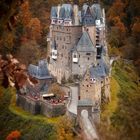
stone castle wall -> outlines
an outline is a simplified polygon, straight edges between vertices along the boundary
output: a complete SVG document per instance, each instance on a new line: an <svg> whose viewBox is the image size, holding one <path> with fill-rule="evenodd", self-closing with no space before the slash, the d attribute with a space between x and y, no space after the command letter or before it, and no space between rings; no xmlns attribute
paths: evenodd
<svg viewBox="0 0 140 140"><path fill-rule="evenodd" d="M67 80L71 74L72 69L72 58L71 49L76 45L82 34L82 27L80 26L68 26L51 25L50 28L50 40L51 38L50 45L51 48L52 42L54 39L56 42L58 54L57 55L57 59L55 60L54 61L51 57L51 53L48 55L50 56L49 69L52 75L53 75L57 78L59 83L61 83L62 78L65 77Z"/></svg>
<svg viewBox="0 0 140 140"><path fill-rule="evenodd" d="M108 76L104 78L103 92L105 99L107 102L111 100L110 91L110 77Z"/></svg>
<svg viewBox="0 0 140 140"><path fill-rule="evenodd" d="M51 41L55 40L56 42L58 53L57 58L58 59L53 62L55 62L57 66L64 66L62 67L67 69L70 68L71 59L72 59L71 57L70 50L75 46L79 39L82 33L82 27L80 26L70 26L70 27L55 25L51 25L50 28L51 36L50 34Z"/></svg>
<svg viewBox="0 0 140 140"><path fill-rule="evenodd" d="M70 77L70 73L72 73L68 70L62 68L64 67L59 67L55 64L56 65L52 64L49 64L48 67L49 70L53 76L57 78L57 82L61 84L62 78L66 77L65 78L66 80Z"/></svg>
<svg viewBox="0 0 140 140"><path fill-rule="evenodd" d="M89 74L86 74L84 78L80 84L80 99L91 99L93 102L94 105L96 100L98 103L101 103L101 83L98 81L97 80L94 84L91 80Z"/></svg>
<svg viewBox="0 0 140 140"><path fill-rule="evenodd" d="M48 117L56 117L62 115L64 115L66 111L66 106L63 104L54 105L49 103L45 101L41 101L41 114L42 114Z"/></svg>
<svg viewBox="0 0 140 140"><path fill-rule="evenodd" d="M42 114L48 117L55 117L60 115L64 115L66 111L66 108L65 104L60 104L54 105L42 100L35 100L29 97L22 95L17 95L17 100L16 102L17 106L21 107L23 109L28 112L30 112L30 113L35 115L38 114Z"/></svg>
<svg viewBox="0 0 140 140"><path fill-rule="evenodd" d="M76 63L72 63L72 74L77 74L84 75L84 74L89 66L93 64L96 64L96 53L92 52L78 52L79 58L78 57L78 62Z"/></svg>
<svg viewBox="0 0 140 140"><path fill-rule="evenodd" d="M16 102L17 106L18 106L27 111L35 115L35 114L39 114L40 112L40 101L34 100L28 97L26 97L22 95L17 95L17 98Z"/></svg>

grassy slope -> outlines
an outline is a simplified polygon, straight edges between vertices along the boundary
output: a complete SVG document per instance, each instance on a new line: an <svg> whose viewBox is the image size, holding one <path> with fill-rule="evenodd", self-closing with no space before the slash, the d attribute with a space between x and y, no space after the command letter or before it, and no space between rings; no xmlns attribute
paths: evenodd
<svg viewBox="0 0 140 140"><path fill-rule="evenodd" d="M139 131L140 125L139 117L140 119L140 109L139 105L140 101L140 85L138 85L137 80L138 82L138 77L132 64L129 63L125 61L120 61L116 63L115 64L112 71L111 88L111 92L112 100L109 104L105 106L104 110L102 111L101 118L102 118L101 129L100 128L102 139L104 139L121 140L119 139L128 140L134 139L137 140L140 135Z"/></svg>
<svg viewBox="0 0 140 140"><path fill-rule="evenodd" d="M35 116L28 113L15 106L15 97L14 95L11 101L11 99L12 95L16 92L14 90L8 89L3 89L1 86L0 88L0 128L0 140L4 140L9 133L14 130L18 130L21 132L22 138L24 140L28 140L26 139L33 140L52 140L56 139L55 125L58 120L58 118L51 119L47 119L46 117L39 115L40 116Z"/></svg>
<svg viewBox="0 0 140 140"><path fill-rule="evenodd" d="M31 113L27 112L20 108L21 107L16 106L16 101L15 90L14 92L11 88L12 93L11 91L12 96L10 105L9 106L9 110L13 113L25 119L29 119L32 118L32 120L39 121L41 121L47 123L57 124L58 121L60 117L50 118L45 117L47 116L39 115L32 115Z"/></svg>

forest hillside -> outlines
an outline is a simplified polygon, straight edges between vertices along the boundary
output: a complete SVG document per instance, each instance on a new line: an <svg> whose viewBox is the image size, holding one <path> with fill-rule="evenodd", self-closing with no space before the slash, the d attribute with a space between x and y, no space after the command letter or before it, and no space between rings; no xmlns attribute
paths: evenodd
<svg viewBox="0 0 140 140"><path fill-rule="evenodd" d="M140 76L140 9L140 0L100 0L100 1L106 12L106 17L107 39L110 57L118 56L121 58L114 63L112 72L111 87L112 101L107 105L103 106L101 112L101 125L98 129L102 140L139 140L140 134ZM46 38L49 30L50 18L50 9L52 5L56 5L60 3L75 3L81 5L84 3L93 3L94 0L0 0L0 55L5 58L7 54L11 54L19 60L19 61L27 66L31 63L35 64L38 60L47 56L47 45ZM5 88L0 85L0 140L6 139L14 134L16 138L35 140L53 140L58 137L69 140L79 139L72 130L72 126L67 119L66 117L64 123L61 118L56 118L52 120L47 120L42 116L33 117L32 115L15 107L15 89L9 87ZM56 122L63 124L58 127Z"/></svg>

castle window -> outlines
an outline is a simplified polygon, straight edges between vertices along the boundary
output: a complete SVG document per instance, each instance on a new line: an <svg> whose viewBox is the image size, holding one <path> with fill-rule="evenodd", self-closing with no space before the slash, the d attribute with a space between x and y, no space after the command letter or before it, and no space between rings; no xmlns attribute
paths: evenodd
<svg viewBox="0 0 140 140"><path fill-rule="evenodd" d="M80 59L80 54L79 57Z"/></svg>
<svg viewBox="0 0 140 140"><path fill-rule="evenodd" d="M88 61L90 59L88 56Z"/></svg>
<svg viewBox="0 0 140 140"><path fill-rule="evenodd" d="M80 65L79 66L80 68Z"/></svg>
<svg viewBox="0 0 140 140"><path fill-rule="evenodd" d="M88 92L88 90L85 91Z"/></svg>
<svg viewBox="0 0 140 140"><path fill-rule="evenodd" d="M84 88L84 85L83 86Z"/></svg>
<svg viewBox="0 0 140 140"><path fill-rule="evenodd" d="M89 85L86 86L89 87Z"/></svg>
<svg viewBox="0 0 140 140"><path fill-rule="evenodd" d="M64 36L64 40L65 42L65 38Z"/></svg>
<svg viewBox="0 0 140 140"><path fill-rule="evenodd" d="M91 53L86 53L86 55L91 55Z"/></svg>
<svg viewBox="0 0 140 140"><path fill-rule="evenodd" d="M63 54L61 54L61 57L63 57Z"/></svg>

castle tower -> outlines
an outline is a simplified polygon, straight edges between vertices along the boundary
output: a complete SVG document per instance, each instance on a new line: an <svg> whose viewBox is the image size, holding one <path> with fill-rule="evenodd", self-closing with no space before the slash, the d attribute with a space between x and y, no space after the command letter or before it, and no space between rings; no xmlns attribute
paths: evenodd
<svg viewBox="0 0 140 140"><path fill-rule="evenodd" d="M74 23L75 25L79 25L79 19L78 15L79 9L78 5L74 5L73 7L74 15Z"/></svg>

